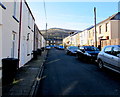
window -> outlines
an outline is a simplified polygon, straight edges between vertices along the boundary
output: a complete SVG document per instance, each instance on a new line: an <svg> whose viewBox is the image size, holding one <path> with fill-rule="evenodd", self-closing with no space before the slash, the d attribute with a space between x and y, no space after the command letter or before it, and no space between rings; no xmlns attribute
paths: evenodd
<svg viewBox="0 0 120 97"><path fill-rule="evenodd" d="M92 31L92 36L94 36L94 28Z"/></svg>
<svg viewBox="0 0 120 97"><path fill-rule="evenodd" d="M29 38L30 33L28 33L27 36L27 40L28 42Z"/></svg>
<svg viewBox="0 0 120 97"><path fill-rule="evenodd" d="M90 37L90 30L89 32L89 39Z"/></svg>
<svg viewBox="0 0 120 97"><path fill-rule="evenodd" d="M113 47L106 47L104 51L105 53L110 54L111 54L112 48Z"/></svg>
<svg viewBox="0 0 120 97"><path fill-rule="evenodd" d="M30 36L30 33L28 33L27 36L27 56L31 55L30 54L30 38L29 40Z"/></svg>
<svg viewBox="0 0 120 97"><path fill-rule="evenodd" d="M101 26L99 26L99 34L101 34Z"/></svg>
<svg viewBox="0 0 120 97"><path fill-rule="evenodd" d="M28 10L28 27L30 30L30 12Z"/></svg>
<svg viewBox="0 0 120 97"><path fill-rule="evenodd" d="M120 47L114 47L113 50L112 55L117 56L120 54Z"/></svg>
<svg viewBox="0 0 120 97"><path fill-rule="evenodd" d="M11 53L11 57L14 58L15 56L15 47L16 35L14 32L12 35L12 44Z"/></svg>
<svg viewBox="0 0 120 97"><path fill-rule="evenodd" d="M7 9L6 8L0 1L0 5L3 9Z"/></svg>
<svg viewBox="0 0 120 97"><path fill-rule="evenodd" d="M84 50L84 47L80 47L80 50Z"/></svg>
<svg viewBox="0 0 120 97"><path fill-rule="evenodd" d="M108 32L108 23L106 23L106 32Z"/></svg>

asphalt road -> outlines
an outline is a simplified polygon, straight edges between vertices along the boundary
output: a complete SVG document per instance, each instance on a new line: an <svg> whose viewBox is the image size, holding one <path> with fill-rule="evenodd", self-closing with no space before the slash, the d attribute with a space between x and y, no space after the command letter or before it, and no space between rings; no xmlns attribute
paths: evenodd
<svg viewBox="0 0 120 97"><path fill-rule="evenodd" d="M39 86L37 93L37 95L38 97L44 95L42 96L53 95L108 95L120 95L120 74L118 74L106 69L102 70L99 69L97 65L98 64L93 64L85 62L79 60L74 56L70 56L65 54L64 50L51 49L48 54L47 60L46 61L44 65L44 70L40 85Z"/></svg>

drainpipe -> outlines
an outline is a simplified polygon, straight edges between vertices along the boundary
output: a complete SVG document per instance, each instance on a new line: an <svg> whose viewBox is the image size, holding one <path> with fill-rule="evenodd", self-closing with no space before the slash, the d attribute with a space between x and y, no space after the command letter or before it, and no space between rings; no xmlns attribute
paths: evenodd
<svg viewBox="0 0 120 97"><path fill-rule="evenodd" d="M18 55L19 65L20 67L20 48L21 40L21 36L22 24L22 0L20 2L20 17L19 30L19 35L18 48Z"/></svg>

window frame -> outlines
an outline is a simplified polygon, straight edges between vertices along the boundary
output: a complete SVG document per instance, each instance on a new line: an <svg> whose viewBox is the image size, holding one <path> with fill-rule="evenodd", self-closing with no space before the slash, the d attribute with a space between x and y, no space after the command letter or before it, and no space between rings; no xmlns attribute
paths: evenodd
<svg viewBox="0 0 120 97"><path fill-rule="evenodd" d="M106 25L105 29L106 27L105 31L108 32L108 23L107 21Z"/></svg>
<svg viewBox="0 0 120 97"><path fill-rule="evenodd" d="M100 24L99 29L99 34L101 34L101 30L102 26Z"/></svg>

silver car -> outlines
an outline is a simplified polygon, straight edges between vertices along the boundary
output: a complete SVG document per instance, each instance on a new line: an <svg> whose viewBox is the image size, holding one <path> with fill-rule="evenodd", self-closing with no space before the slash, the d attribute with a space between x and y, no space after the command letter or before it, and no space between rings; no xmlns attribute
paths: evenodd
<svg viewBox="0 0 120 97"><path fill-rule="evenodd" d="M120 45L108 45L110 46L105 46L102 50L98 55L97 60L99 68L101 68L105 67L112 70L117 72L120 73Z"/></svg>

